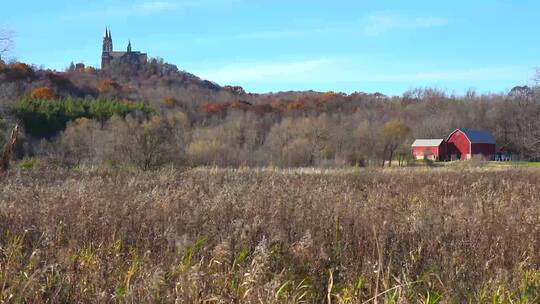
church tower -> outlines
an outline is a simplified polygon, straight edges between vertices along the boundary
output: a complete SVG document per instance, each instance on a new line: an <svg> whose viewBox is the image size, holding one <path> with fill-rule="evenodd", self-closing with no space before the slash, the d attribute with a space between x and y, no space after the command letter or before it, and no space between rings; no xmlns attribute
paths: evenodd
<svg viewBox="0 0 540 304"><path fill-rule="evenodd" d="M101 68L102 69L106 69L110 64L112 57L111 53L113 52L113 45L112 36L110 30L106 27L105 35L103 39L102 55Z"/></svg>
<svg viewBox="0 0 540 304"><path fill-rule="evenodd" d="M126 51L113 51L113 43L111 31L107 26L105 32L103 39L101 61L101 70L107 70L113 66L117 64L122 64L131 66L135 70L146 64L148 59L147 54L139 51L133 51L131 41L129 40Z"/></svg>

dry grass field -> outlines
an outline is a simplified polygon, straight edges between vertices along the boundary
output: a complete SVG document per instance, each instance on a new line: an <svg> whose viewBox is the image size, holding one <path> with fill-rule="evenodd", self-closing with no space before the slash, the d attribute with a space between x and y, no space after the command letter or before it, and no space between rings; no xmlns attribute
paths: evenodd
<svg viewBox="0 0 540 304"><path fill-rule="evenodd" d="M307 170L238 170L196 169L185 171L164 170L153 172L139 172L96 170L72 170L39 168L31 170L15 169L0 178L0 303L125 303L418 303L540 303L540 171L533 169L415 169L327 171Z"/></svg>

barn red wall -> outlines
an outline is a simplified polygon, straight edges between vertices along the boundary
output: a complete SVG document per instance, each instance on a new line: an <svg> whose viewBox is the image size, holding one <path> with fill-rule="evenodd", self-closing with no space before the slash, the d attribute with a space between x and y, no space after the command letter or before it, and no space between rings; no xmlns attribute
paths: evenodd
<svg viewBox="0 0 540 304"><path fill-rule="evenodd" d="M496 153L496 149L495 145L491 144L473 144L472 147L472 154L481 154L488 158L489 158Z"/></svg>
<svg viewBox="0 0 540 304"><path fill-rule="evenodd" d="M437 156L438 156L438 148L436 147L413 147L412 150L413 155L420 155L431 154Z"/></svg>
<svg viewBox="0 0 540 304"><path fill-rule="evenodd" d="M448 138L449 148L448 155L450 156L453 154L458 154L455 152L459 152L461 155L461 160L465 160L467 154L471 154L470 148L471 148L469 139L466 136L462 131L459 130L455 132Z"/></svg>
<svg viewBox="0 0 540 304"><path fill-rule="evenodd" d="M443 161L447 160L447 144L446 142L442 142L438 147L413 147L412 150L412 154L416 156L417 155L422 155L427 153L428 154L432 154L436 156L437 160Z"/></svg>
<svg viewBox="0 0 540 304"><path fill-rule="evenodd" d="M454 133L448 138L448 149L447 153L450 156L458 151L461 155L461 159L465 160L468 154L474 155L481 154L488 158L489 158L496 153L496 145L492 144L481 143L471 144L469 140L464 133L460 129Z"/></svg>

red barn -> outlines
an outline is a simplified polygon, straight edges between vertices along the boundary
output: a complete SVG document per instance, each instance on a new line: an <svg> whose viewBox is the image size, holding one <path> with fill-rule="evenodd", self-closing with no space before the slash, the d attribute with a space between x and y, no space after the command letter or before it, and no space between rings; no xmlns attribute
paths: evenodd
<svg viewBox="0 0 540 304"><path fill-rule="evenodd" d="M427 159L435 161L440 160L438 161L446 160L447 154L446 143L444 139L416 139L412 145L412 153L416 159Z"/></svg>
<svg viewBox="0 0 540 304"><path fill-rule="evenodd" d="M495 139L491 134L487 132L465 129L457 129L449 135L446 141L447 142L448 154L451 159L458 159L465 160L470 159L475 155L481 155L489 159L491 159L496 153L496 144Z"/></svg>

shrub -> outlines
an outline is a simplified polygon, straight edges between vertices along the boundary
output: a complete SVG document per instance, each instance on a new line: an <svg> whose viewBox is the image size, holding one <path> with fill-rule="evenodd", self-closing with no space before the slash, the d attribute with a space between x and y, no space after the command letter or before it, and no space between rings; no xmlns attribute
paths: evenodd
<svg viewBox="0 0 540 304"><path fill-rule="evenodd" d="M17 165L19 167L23 169L27 169L27 170L31 169L35 169L37 168L39 164L39 160L35 158L24 158L24 159L18 162Z"/></svg>
<svg viewBox="0 0 540 304"><path fill-rule="evenodd" d="M35 100L50 100L56 98L56 94L48 87L47 86L43 86L33 90L31 93L31 98Z"/></svg>
<svg viewBox="0 0 540 304"><path fill-rule="evenodd" d="M108 144L109 137L107 138L105 133L102 129L100 123L94 120L82 117L68 123L65 130L61 134L57 142L62 148L61 152L63 161L66 164L70 164L77 165L83 162L87 162L94 163L98 160L107 158L109 151L111 147Z"/></svg>

